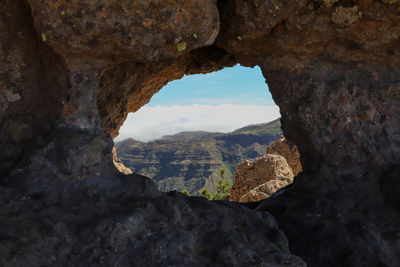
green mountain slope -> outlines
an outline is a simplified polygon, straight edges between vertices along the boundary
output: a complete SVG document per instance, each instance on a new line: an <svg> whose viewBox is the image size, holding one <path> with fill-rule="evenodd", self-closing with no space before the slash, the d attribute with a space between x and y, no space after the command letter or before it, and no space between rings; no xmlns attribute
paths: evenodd
<svg viewBox="0 0 400 267"><path fill-rule="evenodd" d="M185 132L163 137L157 140L148 142L141 142L131 139L124 140L115 144L118 155L122 162L134 172L144 175L153 179L162 191L176 190L180 191L187 190L193 195L198 195L200 190L206 187L211 193L215 192L217 183L221 176L221 168L225 169L224 178L231 181L237 165L247 159L254 159L264 154L267 146L281 136L280 119L271 122L248 126L229 133L213 133L200 131L196 132Z"/></svg>

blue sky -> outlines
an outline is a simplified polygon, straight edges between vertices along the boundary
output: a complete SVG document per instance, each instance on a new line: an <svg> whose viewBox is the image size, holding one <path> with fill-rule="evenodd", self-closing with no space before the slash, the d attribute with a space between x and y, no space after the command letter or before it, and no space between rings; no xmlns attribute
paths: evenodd
<svg viewBox="0 0 400 267"><path fill-rule="evenodd" d="M131 138L141 141L150 141L161 137L165 135L169 135L184 131L193 131L228 132L250 124L267 122L280 117L279 109L273 101L267 85L259 67L252 68L237 66L212 73L186 76L179 80L171 82L154 95L150 102L135 113L130 113L120 130L116 141Z"/></svg>
<svg viewBox="0 0 400 267"><path fill-rule="evenodd" d="M149 107L154 106L188 105L197 104L211 105L228 104L253 105L263 106L268 105L274 105L269 89L262 74L261 69L257 66L252 68L236 65L235 67L225 68L217 72L205 74L198 74L185 76L181 79L170 82L156 94L153 97L148 105Z"/></svg>

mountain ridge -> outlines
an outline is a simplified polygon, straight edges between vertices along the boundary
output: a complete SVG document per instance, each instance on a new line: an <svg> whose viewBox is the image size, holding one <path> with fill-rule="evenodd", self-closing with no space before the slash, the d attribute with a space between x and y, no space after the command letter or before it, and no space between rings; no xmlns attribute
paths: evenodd
<svg viewBox="0 0 400 267"><path fill-rule="evenodd" d="M247 159L254 159L264 154L267 146L281 136L280 119L269 122L245 126L228 133L197 131L190 132L186 131L171 135L167 135L152 141L142 142L131 138L115 143L118 155L122 162L134 172L150 177L162 191L176 190L180 191L187 190L193 195L198 195L204 187L215 193L217 181L222 178L231 181L237 165ZM221 169L225 170L221 176Z"/></svg>
<svg viewBox="0 0 400 267"><path fill-rule="evenodd" d="M199 130L197 131L182 131L174 134L168 135L164 135L158 138L152 140L146 141L141 141L130 137L117 142L115 143L120 143L128 141L133 141L143 143L147 143L159 140L170 140L171 138L175 139L181 136L188 135L192 135L196 136L201 135L221 135L237 133L248 133L248 131L253 129L254 128L259 129L264 126L268 127L273 126L270 128L275 128L275 124L279 124L280 126L280 118L265 123L251 124L247 125L226 133L222 132L215 132ZM280 128L278 132L282 132L280 130Z"/></svg>

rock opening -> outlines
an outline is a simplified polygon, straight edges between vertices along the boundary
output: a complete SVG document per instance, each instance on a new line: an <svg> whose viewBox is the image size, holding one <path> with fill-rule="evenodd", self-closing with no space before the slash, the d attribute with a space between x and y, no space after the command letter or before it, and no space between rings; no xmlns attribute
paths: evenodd
<svg viewBox="0 0 400 267"><path fill-rule="evenodd" d="M1 182L0 251L1 265L193 265L278 265L283 262L292 266L323 266L328 262L335 266L400 266L398 193L396 178L400 159L400 60L400 2L395 0L323 1L250 1L244 0L134 1L76 1L5 0L0 7L0 170ZM260 66L282 115L283 134L298 145L304 170L289 189L275 198L247 205L211 202L187 198L180 194L161 194L145 177L121 175L113 166L112 141L128 112L135 111L165 84L186 74L211 72L238 63L245 66Z"/></svg>
<svg viewBox="0 0 400 267"><path fill-rule="evenodd" d="M259 67L250 68L237 65L211 74L190 75L169 84L153 97L150 102L135 113L130 114L119 131L119 135L115 141L119 160L136 173L152 178L161 191L167 192L173 190L187 193L193 196L198 196L205 190L212 195L216 194L220 180L231 185L236 166L245 160L252 160L265 154L269 144L281 136L279 108L274 104L267 85ZM230 189L228 188L222 195L226 195Z"/></svg>

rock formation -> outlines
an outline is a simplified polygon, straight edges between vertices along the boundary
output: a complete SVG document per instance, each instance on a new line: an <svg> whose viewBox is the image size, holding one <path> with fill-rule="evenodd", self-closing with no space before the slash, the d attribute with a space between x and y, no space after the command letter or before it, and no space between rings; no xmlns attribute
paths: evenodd
<svg viewBox="0 0 400 267"><path fill-rule="evenodd" d="M117 152L115 146L112 151L113 155L113 161L115 166L118 170L120 172L127 175L132 174L133 174L132 170L124 165L121 161L117 156Z"/></svg>
<svg viewBox="0 0 400 267"><path fill-rule="evenodd" d="M233 178L233 184L229 194L229 200L242 202L257 201L267 198L274 194L279 189L292 183L294 176L292 170L283 156L279 155L265 154L265 155L257 159L253 162L247 160L237 166L236 173Z"/></svg>
<svg viewBox="0 0 400 267"><path fill-rule="evenodd" d="M3 0L0 9L0 175L1 179L0 254L1 265L10 266L32 265L194 265L301 265L301 259L290 255L285 237L271 221L270 211L288 238L291 252L299 256L310 266L400 266L400 240L397 175L400 164L400 1L396 0L269 0L265 1L247 0L129 1ZM208 201L157 192L149 180L139 176L121 176L113 164L112 141L128 112L137 110L168 82L188 74L211 72L238 63L247 66L260 66L281 112L283 134L298 145L303 171L288 190L278 196L246 207L240 204Z"/></svg>
<svg viewBox="0 0 400 267"><path fill-rule="evenodd" d="M276 141L270 144L267 148L267 153L253 162L248 160L238 165L233 179L233 183L229 195L229 200L242 202L257 201L270 197L278 190L292 183L294 176L298 175L302 170L299 153L297 147L294 143L287 140L282 136Z"/></svg>
<svg viewBox="0 0 400 267"><path fill-rule="evenodd" d="M279 139L268 146L266 152L268 154L276 155L280 155L284 157L292 171L293 175L296 176L301 172L302 172L302 167L300 159L300 154L297 147L293 142L286 140L284 136L283 136L279 138Z"/></svg>

